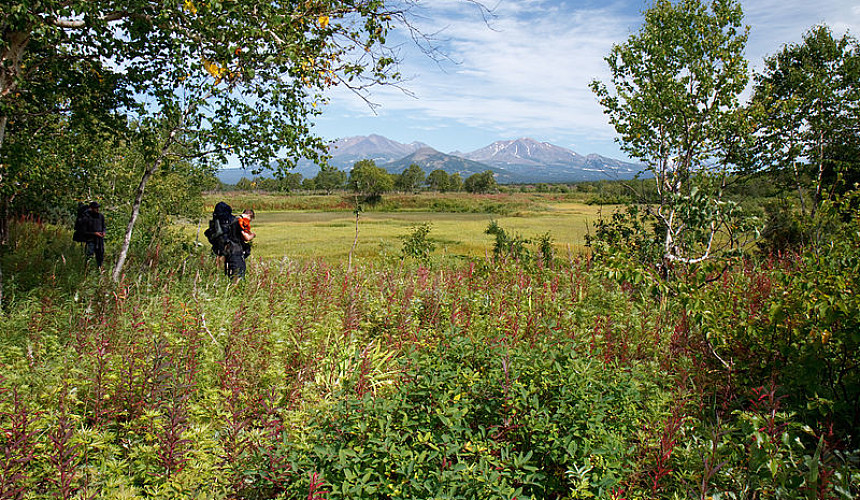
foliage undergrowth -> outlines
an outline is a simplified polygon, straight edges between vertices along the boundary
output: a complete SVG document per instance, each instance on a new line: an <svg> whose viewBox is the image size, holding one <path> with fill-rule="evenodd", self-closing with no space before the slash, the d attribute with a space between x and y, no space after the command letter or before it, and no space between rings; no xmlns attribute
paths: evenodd
<svg viewBox="0 0 860 500"><path fill-rule="evenodd" d="M251 260L247 280L232 285L202 250L177 243L139 249L120 284L88 268L64 230L20 220L2 261L8 293L0 326L0 498L710 498L852 498L858 494L856 417L857 302L844 294L855 289L858 272L847 276L839 266L857 266L857 237L822 254L740 263L723 272L679 274L670 287L657 276L627 271L622 262L495 259L442 264L421 259L366 264L350 270L313 261Z"/></svg>

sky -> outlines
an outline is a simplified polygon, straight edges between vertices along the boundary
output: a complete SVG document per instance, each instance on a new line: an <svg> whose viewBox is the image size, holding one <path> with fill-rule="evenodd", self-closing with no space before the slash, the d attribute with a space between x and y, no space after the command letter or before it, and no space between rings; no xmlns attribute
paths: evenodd
<svg viewBox="0 0 860 500"><path fill-rule="evenodd" d="M430 58L398 30L388 38L402 59L398 69L404 78L401 87L376 87L365 97L377 105L372 110L362 98L343 88L331 90L322 116L316 118L315 132L327 140L375 133L402 143L423 142L442 152L470 152L496 141L526 137L568 148L582 154L597 154L620 159L628 159L615 141L615 134L588 84L595 79L608 82L608 69L604 59L614 44L621 44L642 25L642 12L653 3L648 0L481 0L489 13L470 0L421 0L421 7L411 12L411 19L424 34L434 34L434 46L444 57ZM763 59L778 52L785 44L801 42L803 34L816 24L828 24L836 37L848 33L860 39L860 0L740 0L750 30L746 53L752 71L761 70Z"/></svg>

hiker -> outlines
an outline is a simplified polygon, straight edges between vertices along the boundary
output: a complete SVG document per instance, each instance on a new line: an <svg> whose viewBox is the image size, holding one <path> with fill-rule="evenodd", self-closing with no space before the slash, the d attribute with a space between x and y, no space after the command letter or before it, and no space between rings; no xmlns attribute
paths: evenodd
<svg viewBox="0 0 860 500"><path fill-rule="evenodd" d="M241 241L243 248L243 253L246 259L251 254L251 241L255 238L256 234L251 231L251 222L255 217L255 212L251 209L245 209L242 214L237 217L237 221L241 232Z"/></svg>
<svg viewBox="0 0 860 500"><path fill-rule="evenodd" d="M204 233L209 240L218 266L223 265L226 274L236 280L243 278L246 270L245 260L251 251L250 241L254 239L255 235L250 229L250 223L255 215L253 210L248 209L238 216L232 215L232 208L224 202L218 202L214 208L212 218L209 224L209 228Z"/></svg>
<svg viewBox="0 0 860 500"><path fill-rule="evenodd" d="M250 209L245 209L241 215L235 217L234 229L228 232L228 238L231 242L227 246L225 271L227 275L237 281L244 278L246 270L246 260L251 252L251 241L256 235L250 230L250 224L255 216L254 211Z"/></svg>
<svg viewBox="0 0 860 500"><path fill-rule="evenodd" d="M209 227L204 233L211 245L211 252L216 256L216 267L226 269L226 253L229 233L231 224L234 222L235 218L232 214L232 208L223 201L216 204L213 211L212 218L209 223Z"/></svg>
<svg viewBox="0 0 860 500"><path fill-rule="evenodd" d="M92 201L83 217L82 226L81 230L83 234L85 245L85 254L88 259L95 256L97 266L100 270L103 266L104 252L105 254L104 240L106 228L104 215L99 212L100 206L97 201Z"/></svg>

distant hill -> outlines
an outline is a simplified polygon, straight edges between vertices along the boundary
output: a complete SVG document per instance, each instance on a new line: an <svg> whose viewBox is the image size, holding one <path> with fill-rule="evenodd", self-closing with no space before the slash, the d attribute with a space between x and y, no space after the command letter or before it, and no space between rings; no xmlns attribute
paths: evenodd
<svg viewBox="0 0 860 500"><path fill-rule="evenodd" d="M218 171L216 175L222 183L227 184L234 185L240 181L242 177L249 179L256 177L248 170L237 168L223 168ZM267 176L264 173L263 176Z"/></svg>
<svg viewBox="0 0 860 500"><path fill-rule="evenodd" d="M478 150L462 155L472 160L504 167L510 166L523 167L528 166L541 169L554 165L571 165L584 163L584 157L570 150L544 142L539 142L529 138L521 138L516 140L498 141Z"/></svg>
<svg viewBox="0 0 860 500"><path fill-rule="evenodd" d="M332 156L330 164L347 171L351 169L356 161L368 159L373 160L377 165L381 165L393 162L429 146L419 142L415 142L408 144L403 144L378 135L360 136L341 139L336 141L328 148Z"/></svg>
<svg viewBox="0 0 860 500"><path fill-rule="evenodd" d="M446 154L429 147L424 147L413 153L396 161L380 165L391 173L400 173L413 164L419 165L427 175L434 170L440 169L450 174L457 173L464 179L476 173L480 173L489 170L493 171L497 178L497 182L509 182L508 175L504 170L492 167L486 164L470 160L462 157Z"/></svg>
<svg viewBox="0 0 860 500"><path fill-rule="evenodd" d="M557 183L593 180L626 179L634 177L642 169L638 165L594 154L582 155L562 147L528 138L496 142L469 153L442 153L421 142L403 144L378 135L347 137L332 143L329 150L331 155L330 164L348 172L358 160L371 159L378 165L393 173L399 173L413 163L418 165L427 173L440 168L450 174L459 173L464 179L473 174L489 170L493 171L499 183ZM250 172L239 169L226 169L219 172L219 177L224 183L235 184L242 176L252 178ZM315 176L319 168L311 162L301 161L295 171L307 178Z"/></svg>

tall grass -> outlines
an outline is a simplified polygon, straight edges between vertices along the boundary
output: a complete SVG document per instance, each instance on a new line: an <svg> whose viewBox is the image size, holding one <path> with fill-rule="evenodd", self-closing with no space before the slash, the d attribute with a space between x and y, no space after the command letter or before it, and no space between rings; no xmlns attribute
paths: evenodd
<svg viewBox="0 0 860 500"><path fill-rule="evenodd" d="M706 498L718 491L740 496L750 484L786 497L855 495L858 473L849 448L814 423L812 439L784 409L779 387L758 379L743 383L720 369L705 331L692 318L716 303L699 306L692 300L656 302L587 259L563 259L556 262L472 259L458 261L362 260L349 271L344 264L310 259L254 259L246 280L233 285L201 249L179 246L136 257L132 270L117 285L85 266L82 259L67 259L64 267L22 264L30 247L73 253L62 230L23 221L16 232L29 246L14 242L2 261L14 290L0 319L0 431L2 438L0 494L5 498L587 498ZM758 310L770 294L731 293L729 303ZM769 268L745 268L731 279L763 283Z"/></svg>

